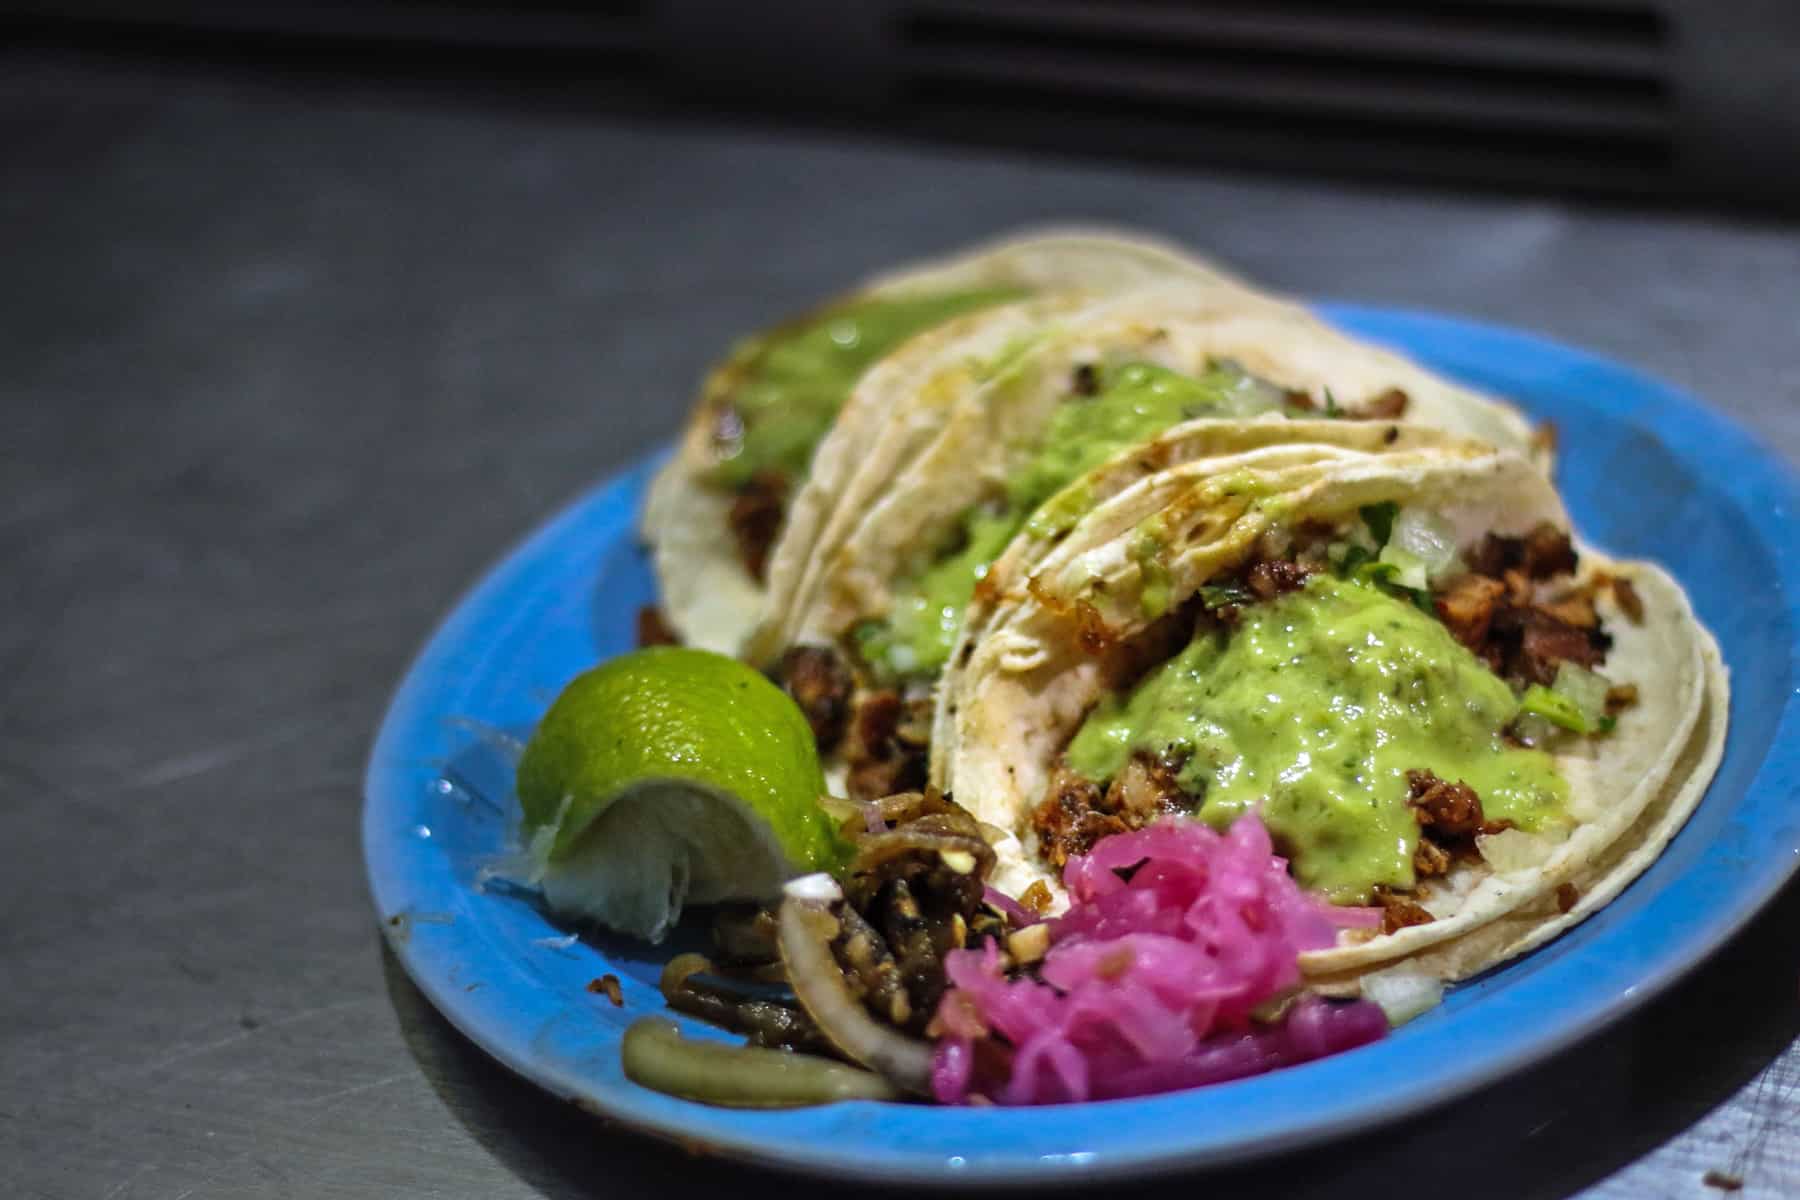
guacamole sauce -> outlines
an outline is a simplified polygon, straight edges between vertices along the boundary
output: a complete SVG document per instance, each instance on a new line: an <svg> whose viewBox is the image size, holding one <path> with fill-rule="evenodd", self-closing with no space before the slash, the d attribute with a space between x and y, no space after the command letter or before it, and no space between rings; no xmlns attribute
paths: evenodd
<svg viewBox="0 0 1800 1200"><path fill-rule="evenodd" d="M1280 392L1229 365L1216 365L1198 378L1146 363L1128 363L1101 371L1093 395L1074 395L1056 410L1030 459L1012 475L998 501L965 512L952 547L896 588L894 607L886 623L865 628L864 654L898 675L936 675L948 660L961 618L988 566L1029 521L1035 532L1050 534L1073 525L1091 502L1081 488L1069 486L1117 455L1186 420L1209 416L1249 416L1281 408Z"/></svg>
<svg viewBox="0 0 1800 1200"><path fill-rule="evenodd" d="M737 419L738 432L720 445L722 457L713 475L720 485L739 488L759 472L774 471L792 480L805 475L817 443L824 437L857 380L872 364L911 337L961 314L1022 298L1027 293L1016 288L987 288L914 296L857 300L835 306L812 318L789 324L737 347L725 371L731 380L727 402Z"/></svg>
<svg viewBox="0 0 1800 1200"><path fill-rule="evenodd" d="M1065 752L1069 767L1091 780L1109 781L1136 751L1186 756L1178 778L1185 792L1202 798L1198 815L1219 827L1254 806L1289 856L1299 882L1341 903L1365 902L1374 886L1411 887L1418 828L1406 802L1408 769L1429 769L1447 781L1465 781L1479 793L1485 815L1535 833L1564 824L1568 788L1547 753L1510 746L1500 735L1519 707L1511 689L1430 616L1374 587L1317 574L1299 592L1244 608L1235 629L1203 629L1184 650L1143 679L1126 697L1107 699L1090 714Z"/></svg>

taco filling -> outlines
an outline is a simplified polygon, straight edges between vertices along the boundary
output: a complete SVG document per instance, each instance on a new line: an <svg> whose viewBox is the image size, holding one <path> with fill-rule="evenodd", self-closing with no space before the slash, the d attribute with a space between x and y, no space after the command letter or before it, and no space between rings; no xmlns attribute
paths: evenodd
<svg viewBox="0 0 1800 1200"><path fill-rule="evenodd" d="M790 495L806 475L816 446L825 437L855 383L868 368L909 338L956 316L1023 298L1025 291L1015 288L984 288L918 295L859 299L837 305L739 345L716 377L709 400L712 409L711 446L715 458L707 481L736 496L730 519L743 564L753 576L760 579Z"/></svg>
<svg viewBox="0 0 1800 1200"><path fill-rule="evenodd" d="M1525 538L1487 537L1468 550L1466 569L1449 550L1448 528L1427 513L1373 506L1348 531L1311 526L1282 557L1263 558L1210 586L1148 634L1151 643L1176 651L1094 706L1071 739L1030 822L1043 858L1057 868L1109 833L1143 827L1164 813L1189 813L1221 829L1248 811L1258 811L1300 883L1340 904L1383 904L1389 929L1432 920L1420 887L1509 829L1554 842L1570 829L1569 786L1545 747L1570 734L1600 734L1611 728L1607 710L1630 699L1598 674L1609 644L1588 594L1571 587L1576 556L1567 536L1546 525Z"/></svg>

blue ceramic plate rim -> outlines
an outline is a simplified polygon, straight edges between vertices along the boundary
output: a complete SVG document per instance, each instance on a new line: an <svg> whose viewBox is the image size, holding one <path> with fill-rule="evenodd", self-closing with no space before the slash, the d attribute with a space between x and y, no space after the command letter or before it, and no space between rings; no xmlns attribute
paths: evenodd
<svg viewBox="0 0 1800 1200"><path fill-rule="evenodd" d="M934 1183L1064 1183L1245 1160L1391 1121L1530 1065L1625 1014L1681 977L1746 923L1800 867L1800 824L1791 815L1800 744L1800 557L1786 552L1800 543L1800 486L1773 452L1690 396L1617 364L1529 333L1426 313L1326 303L1324 317L1369 339L1394 345L1450 375L1555 389L1579 382L1605 437L1648 436L1676 461L1711 481L1775 571L1774 612L1787 637L1758 670L1782 670L1779 713L1760 717L1770 748L1737 795L1707 795L1713 839L1689 848L1683 871L1663 870L1675 849L1597 916L1537 953L1452 993L1445 1006L1373 1047L1256 1079L1160 1097L1032 1110L960 1109L856 1103L774 1113L710 1108L647 1091L622 1079L616 1045L625 1019L662 1007L632 950L555 940L563 931L512 900L474 886L471 872L438 844L474 811L442 780L452 716L485 717L481 696L459 690L491 647L516 641L570 568L570 553L598 554L629 541L654 458L594 487L518 546L462 598L427 643L399 685L376 740L365 781L364 846L370 888L390 944L412 979L451 1023L504 1064L549 1090L635 1129L721 1154L841 1177ZM575 983L615 967L625 976L627 1010L613 1010ZM1705 589L1684 578L1706 618ZM590 664L567 663L563 679Z"/></svg>

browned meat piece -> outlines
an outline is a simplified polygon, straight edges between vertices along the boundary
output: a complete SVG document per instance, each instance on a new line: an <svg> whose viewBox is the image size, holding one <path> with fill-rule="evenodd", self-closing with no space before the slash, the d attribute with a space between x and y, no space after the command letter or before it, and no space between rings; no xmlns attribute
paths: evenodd
<svg viewBox="0 0 1800 1200"><path fill-rule="evenodd" d="M624 1003L620 981L617 976L609 973L590 981L586 988L589 993L603 995L616 1007L623 1007Z"/></svg>
<svg viewBox="0 0 1800 1200"><path fill-rule="evenodd" d="M1087 853L1096 841L1108 835L1144 827L1161 815L1191 811L1198 799L1183 790L1176 779L1180 764L1138 753L1105 790L1060 764L1053 774L1045 798L1032 813L1032 826L1039 838L1042 852L1049 864L1061 868L1069 857Z"/></svg>
<svg viewBox="0 0 1800 1200"><path fill-rule="evenodd" d="M1489 533L1483 536L1480 541L1465 554L1468 569L1475 574L1495 579L1500 579L1508 568L1517 566L1522 556L1522 540Z"/></svg>
<svg viewBox="0 0 1800 1200"><path fill-rule="evenodd" d="M1527 608L1531 606L1535 592L1530 576L1523 568L1515 567L1502 572L1501 580L1506 590L1506 602L1511 608Z"/></svg>
<svg viewBox="0 0 1800 1200"><path fill-rule="evenodd" d="M795 701L810 725L821 753L831 753L843 738L855 685L854 678L847 664L837 652L827 647L813 646L795 646L785 653L772 673L773 678Z"/></svg>
<svg viewBox="0 0 1800 1200"><path fill-rule="evenodd" d="M1614 716L1637 703L1639 698L1638 687L1634 684L1628 683L1610 687L1605 698L1605 706L1608 716Z"/></svg>
<svg viewBox="0 0 1800 1200"><path fill-rule="evenodd" d="M1560 913L1567 913L1578 903L1580 896L1579 890L1574 884L1566 882L1559 885L1555 891L1557 906Z"/></svg>
<svg viewBox="0 0 1800 1200"><path fill-rule="evenodd" d="M1543 579L1574 571L1579 561L1568 534L1545 521L1522 537L1511 537L1493 534L1486 535L1466 556L1468 567L1475 573L1501 579L1510 569L1521 569L1529 579Z"/></svg>
<svg viewBox="0 0 1800 1200"><path fill-rule="evenodd" d="M1033 882L1018 898L1018 902L1029 911L1042 915L1048 912L1053 902L1054 898L1048 887L1042 879Z"/></svg>
<svg viewBox="0 0 1800 1200"><path fill-rule="evenodd" d="M1409 403L1409 398L1406 392L1398 388L1390 388L1367 400L1354 415L1360 419L1397 419L1405 413Z"/></svg>
<svg viewBox="0 0 1800 1200"><path fill-rule="evenodd" d="M1519 647L1508 663L1509 674L1514 674L1528 682L1546 685L1553 684L1559 664L1567 660L1592 670L1603 664L1610 640L1595 630L1579 629L1540 610L1526 610L1519 614Z"/></svg>
<svg viewBox="0 0 1800 1200"><path fill-rule="evenodd" d="M1179 785L1176 767L1143 754L1133 756L1108 788L1103 801L1106 807L1134 827L1141 827L1160 815L1190 811L1195 801Z"/></svg>
<svg viewBox="0 0 1800 1200"><path fill-rule="evenodd" d="M1283 398L1286 406L1303 411L1315 411L1318 406L1313 396L1308 392L1302 389L1286 389Z"/></svg>
<svg viewBox="0 0 1800 1200"><path fill-rule="evenodd" d="M929 747L933 720L933 702L929 696L917 696L904 701L893 731L893 737L899 742L910 747Z"/></svg>
<svg viewBox="0 0 1800 1200"><path fill-rule="evenodd" d="M849 770L847 786L851 799L869 801L896 794L921 790L929 777L927 744L902 739L903 722L908 719L908 705L897 690L885 689L868 693L858 700L844 753ZM905 726L908 736L918 735L916 721Z"/></svg>
<svg viewBox="0 0 1800 1200"><path fill-rule="evenodd" d="M1644 613L1642 601L1631 582L1627 579L1614 577L1611 581L1611 586L1615 600L1628 619L1635 624L1641 623Z"/></svg>
<svg viewBox="0 0 1800 1200"><path fill-rule="evenodd" d="M864 802L897 792L915 790L923 786L928 778L928 759L926 755L914 753L886 759L871 760L852 766L845 782L851 799Z"/></svg>
<svg viewBox="0 0 1800 1200"><path fill-rule="evenodd" d="M1435 605L1439 617L1458 641L1473 650L1479 651L1487 639L1494 614L1505 595L1505 585L1497 580L1478 574L1468 574L1454 581L1445 592L1436 598Z"/></svg>
<svg viewBox="0 0 1800 1200"><path fill-rule="evenodd" d="M1453 861L1452 854L1428 838L1422 836L1417 843L1413 857L1414 875L1420 879L1437 877L1447 874Z"/></svg>
<svg viewBox="0 0 1800 1200"><path fill-rule="evenodd" d="M636 624L636 643L639 648L662 645L680 645L680 639L670 626L660 608L653 606L643 606L638 609Z"/></svg>
<svg viewBox="0 0 1800 1200"><path fill-rule="evenodd" d="M1533 579L1543 579L1574 572L1578 565L1578 557L1568 534L1545 521L1532 529L1522 541L1521 565Z"/></svg>
<svg viewBox="0 0 1800 1200"><path fill-rule="evenodd" d="M1374 891L1374 900L1383 910L1383 932L1392 933L1407 927L1432 923L1435 918L1425 909L1407 897L1379 887Z"/></svg>
<svg viewBox="0 0 1800 1200"><path fill-rule="evenodd" d="M1098 839L1112 833L1126 831L1125 823L1105 810L1104 791L1096 784L1078 775L1064 766L1059 766L1052 776L1045 798L1032 813L1032 825L1040 840L1041 852L1049 865L1060 869L1070 856L1086 853Z"/></svg>
<svg viewBox="0 0 1800 1200"><path fill-rule="evenodd" d="M1269 559L1256 562L1245 575L1245 584L1258 598L1266 600L1304 587L1306 579L1318 569L1308 564L1277 559Z"/></svg>
<svg viewBox="0 0 1800 1200"><path fill-rule="evenodd" d="M1430 830L1439 840L1468 837L1480 831L1485 822L1478 793L1464 782L1448 783L1428 770L1408 770L1407 775L1409 790L1407 800L1415 819L1422 829Z"/></svg>
<svg viewBox="0 0 1800 1200"><path fill-rule="evenodd" d="M1585 630L1598 628L1598 618L1591 591L1583 589L1573 592L1554 601L1543 603L1537 606L1539 610L1571 626Z"/></svg>
<svg viewBox="0 0 1800 1200"><path fill-rule="evenodd" d="M748 573L759 582L765 578L768 556L784 518L788 486L785 478L779 474L765 471L757 473L739 492L729 512L728 521L738 548L740 559Z"/></svg>
<svg viewBox="0 0 1800 1200"><path fill-rule="evenodd" d="M1083 363L1076 366L1073 372L1071 383L1071 390L1076 396L1091 397L1098 394L1100 386L1097 366L1091 363Z"/></svg>

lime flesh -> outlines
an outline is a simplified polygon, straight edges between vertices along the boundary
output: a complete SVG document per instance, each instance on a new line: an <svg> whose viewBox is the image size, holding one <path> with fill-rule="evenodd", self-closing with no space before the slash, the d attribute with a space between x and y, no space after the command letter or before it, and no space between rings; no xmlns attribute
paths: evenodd
<svg viewBox="0 0 1800 1200"><path fill-rule="evenodd" d="M554 910L652 941L661 940L687 903L772 899L789 877L838 866L845 850L819 800L826 788L810 728L791 698L749 666L721 655L687 648L657 647L619 657L579 676L557 698L526 747L516 776L526 842L534 849L545 898Z"/></svg>

